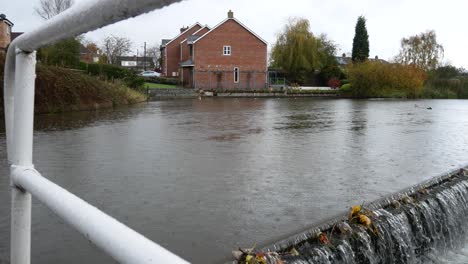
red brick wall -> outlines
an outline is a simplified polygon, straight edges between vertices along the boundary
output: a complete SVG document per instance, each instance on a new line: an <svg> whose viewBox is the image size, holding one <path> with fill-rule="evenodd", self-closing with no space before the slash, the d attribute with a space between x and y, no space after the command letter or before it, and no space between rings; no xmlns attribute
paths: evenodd
<svg viewBox="0 0 468 264"><path fill-rule="evenodd" d="M163 66L162 64L163 70L163 74L164 76L167 72L167 76L171 77L173 72L179 72L180 54L180 42L182 41L192 34L200 29L202 27L197 24L182 34L167 45L163 54ZM165 68L167 65L167 69Z"/></svg>
<svg viewBox="0 0 468 264"><path fill-rule="evenodd" d="M181 62L185 61L189 59L190 59L190 57L189 46L187 42L185 42L181 44L181 55L182 55L180 59ZM204 28L200 30L200 31L196 33L197 36L201 36L208 32L209 30L208 28L204 27Z"/></svg>
<svg viewBox="0 0 468 264"><path fill-rule="evenodd" d="M10 44L11 40L10 30L10 26L3 21L0 21L0 49L4 49Z"/></svg>
<svg viewBox="0 0 468 264"><path fill-rule="evenodd" d="M196 42L194 48L195 76L196 88L205 88L209 86L213 87L213 79L217 88L221 82L223 89L229 89L264 88L266 83L267 59L267 45L235 21L235 20L230 19L200 40ZM240 71L240 79L238 84L234 83L234 76L233 72L235 67L238 67ZM223 55L223 45L231 46L231 55L227 56ZM213 78L215 71L223 72L221 76L222 81L219 81L219 73ZM213 72L210 74L206 73L209 71Z"/></svg>
<svg viewBox="0 0 468 264"><path fill-rule="evenodd" d="M199 89L210 90L260 90L266 88L266 71L259 72L255 71L239 71L239 82L235 83L234 80L234 71L195 71L195 82L194 87Z"/></svg>

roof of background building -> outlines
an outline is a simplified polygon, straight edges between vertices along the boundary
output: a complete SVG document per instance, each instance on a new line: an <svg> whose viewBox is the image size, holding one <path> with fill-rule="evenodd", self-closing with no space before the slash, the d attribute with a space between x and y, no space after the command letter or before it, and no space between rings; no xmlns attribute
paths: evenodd
<svg viewBox="0 0 468 264"><path fill-rule="evenodd" d="M117 59L119 61L137 61L138 58L138 61L143 61L145 60L149 62L152 62L152 57L146 56L148 57L132 56L118 56Z"/></svg>
<svg viewBox="0 0 468 264"><path fill-rule="evenodd" d="M181 67L185 67L194 66L194 64L192 60L190 59L181 63L180 64Z"/></svg>
<svg viewBox="0 0 468 264"><path fill-rule="evenodd" d="M4 21L12 27L14 25L11 21L7 19L5 14L0 14L0 21Z"/></svg>
<svg viewBox="0 0 468 264"><path fill-rule="evenodd" d="M352 58L350 57L338 56L337 58L336 56L337 63L340 65L346 65L351 63L352 62Z"/></svg>
<svg viewBox="0 0 468 264"><path fill-rule="evenodd" d="M202 36L200 36L192 35L188 37L187 40L188 42L192 42L196 40Z"/></svg>
<svg viewBox="0 0 468 264"><path fill-rule="evenodd" d="M338 65L347 65L353 62L351 57L343 56L338 56L336 57L335 57L337 61ZM389 63L388 61L381 59L377 58L379 57L377 56L374 58L369 58L369 61L377 61L383 63Z"/></svg>
<svg viewBox="0 0 468 264"><path fill-rule="evenodd" d="M162 47L165 47L171 43L176 39L183 35L185 33L190 30L196 26L200 26L198 27L203 28L203 26L198 22L196 22L196 23L189 27L181 28L181 33L172 39L166 42L167 39L163 39L162 42Z"/></svg>
<svg viewBox="0 0 468 264"><path fill-rule="evenodd" d="M11 35L11 41L12 41L24 33L25 32L12 32Z"/></svg>
<svg viewBox="0 0 468 264"><path fill-rule="evenodd" d="M228 18L223 21L195 40L193 43L194 44L200 40L201 39L213 32L217 30L216 29L224 24L229 21L234 21L257 38L266 45L268 45L268 43L262 38L246 26L234 17L234 13L230 10L228 13Z"/></svg>
<svg viewBox="0 0 468 264"><path fill-rule="evenodd" d="M162 42L162 46L164 46L172 40L168 39L163 39Z"/></svg>

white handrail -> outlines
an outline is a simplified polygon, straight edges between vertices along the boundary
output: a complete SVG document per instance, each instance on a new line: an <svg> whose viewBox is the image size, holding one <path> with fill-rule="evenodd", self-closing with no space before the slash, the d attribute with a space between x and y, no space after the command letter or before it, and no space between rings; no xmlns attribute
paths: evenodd
<svg viewBox="0 0 468 264"><path fill-rule="evenodd" d="M59 216L83 234L100 248L120 262L125 263L187 263L187 262L151 241L62 188L42 177L34 168L32 161L34 109L34 89L36 57L35 50L46 45L90 31L115 22L163 7L182 0L103 0L77 4L68 10L44 23L36 30L23 34L12 42L8 48L5 66L4 91L4 106L6 129L8 159L11 165L11 184L12 194L11 217L11 252L10 256L12 264L30 264L31 222L31 193L55 212Z"/></svg>
<svg viewBox="0 0 468 264"><path fill-rule="evenodd" d="M95 207L41 176L39 172L31 168L13 167L12 173L13 181L23 188L29 191L32 195L43 203L62 219L76 229L95 245L111 256L120 263L187 263L182 259L175 255L138 233L104 213Z"/></svg>
<svg viewBox="0 0 468 264"><path fill-rule="evenodd" d="M7 147L12 144L13 133L12 132L14 116L12 112L14 103L13 94L15 82L14 71L15 73L15 61L16 49L26 52L31 52L45 46L67 38L74 37L87 32L98 29L104 26L154 10L183 0L93 0L95 1L80 2L69 9L47 21L43 24L33 31L24 33L13 41L10 45L7 54L5 67L4 90L4 101L7 141ZM8 154L11 161L11 149Z"/></svg>

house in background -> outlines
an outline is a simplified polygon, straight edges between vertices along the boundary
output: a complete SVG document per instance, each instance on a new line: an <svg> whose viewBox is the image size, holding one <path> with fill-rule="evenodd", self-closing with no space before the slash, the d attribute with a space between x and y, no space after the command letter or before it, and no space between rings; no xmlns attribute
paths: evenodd
<svg viewBox="0 0 468 264"><path fill-rule="evenodd" d="M205 26L195 32L187 38L180 42L180 54L178 66L180 66L180 63L190 59L193 55L193 42L211 30L208 26Z"/></svg>
<svg viewBox="0 0 468 264"><path fill-rule="evenodd" d="M4 14L0 14L0 51L6 51L6 49L11 42L12 40L12 30L11 30L14 24L9 20L8 20Z"/></svg>
<svg viewBox="0 0 468 264"><path fill-rule="evenodd" d="M126 68L130 69L141 70L153 70L155 66L153 60L153 58L149 57L128 56L118 56L117 59L116 65Z"/></svg>
<svg viewBox="0 0 468 264"><path fill-rule="evenodd" d="M11 42L16 38L22 34L24 33L22 32L12 32L12 28L14 25L11 21L7 19L5 14L0 14L0 52L5 52Z"/></svg>
<svg viewBox="0 0 468 264"><path fill-rule="evenodd" d="M166 43L166 50L168 45L175 42L174 46L178 46L178 56L168 52L167 56L163 55L163 73L173 71L172 76L178 76L181 83L185 87L190 88L210 90L249 89L262 89L267 87L267 42L235 18L233 12L229 11L226 19L213 28L199 26L198 22L193 26L174 39Z"/></svg>
<svg viewBox="0 0 468 264"><path fill-rule="evenodd" d="M100 51L95 44L90 44L86 45L80 44L80 61L86 63L99 63Z"/></svg>
<svg viewBox="0 0 468 264"><path fill-rule="evenodd" d="M163 39L161 47L161 62L162 76L167 77L178 77L179 75L180 50L181 42L182 41L187 38L194 33L198 31L204 27L198 22L193 25L189 27L184 27L180 29L180 34L172 39Z"/></svg>
<svg viewBox="0 0 468 264"><path fill-rule="evenodd" d="M352 57L347 55L346 53L343 53L341 57L339 56L335 57L337 62L340 67L345 67L350 64L352 63ZM375 58L369 58L369 61L374 61L384 63L389 63L388 61L381 59L380 60L378 56L373 57Z"/></svg>

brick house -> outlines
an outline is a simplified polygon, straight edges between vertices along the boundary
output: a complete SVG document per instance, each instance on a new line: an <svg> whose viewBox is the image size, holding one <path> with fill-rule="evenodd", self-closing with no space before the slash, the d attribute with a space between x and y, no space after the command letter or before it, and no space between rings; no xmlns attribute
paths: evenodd
<svg viewBox="0 0 468 264"><path fill-rule="evenodd" d="M20 36L24 32L12 32L12 28L14 25L11 21L6 18L6 15L2 14L0 14L0 52L6 52L6 50L11 42L16 38Z"/></svg>
<svg viewBox="0 0 468 264"><path fill-rule="evenodd" d="M171 40L167 39L162 39L161 52L161 58L162 76L169 77L179 77L179 69L180 47L180 42L199 30L204 27L198 22L193 25L189 27L183 28L180 29L180 34Z"/></svg>
<svg viewBox="0 0 468 264"><path fill-rule="evenodd" d="M9 20L8 20L4 14L0 14L0 51L5 51L11 41L11 35L12 33L11 28L12 28L14 24Z"/></svg>
<svg viewBox="0 0 468 264"><path fill-rule="evenodd" d="M176 63L179 78L184 87L190 88L210 90L249 89L262 89L266 87L267 83L267 42L252 31L235 18L233 12L229 11L228 18L213 28L206 27L202 27L190 34L183 34L187 37L179 42L179 57L166 57L168 64L175 65Z"/></svg>

